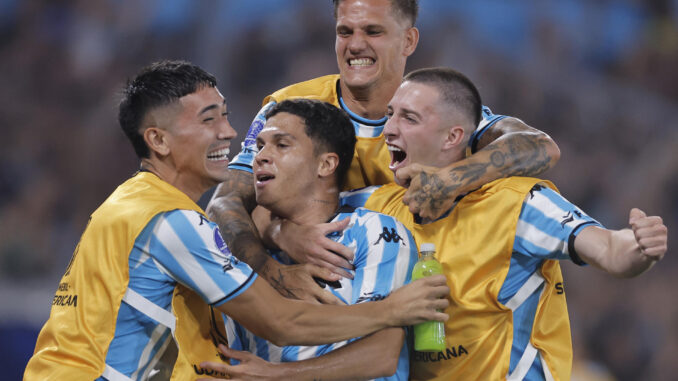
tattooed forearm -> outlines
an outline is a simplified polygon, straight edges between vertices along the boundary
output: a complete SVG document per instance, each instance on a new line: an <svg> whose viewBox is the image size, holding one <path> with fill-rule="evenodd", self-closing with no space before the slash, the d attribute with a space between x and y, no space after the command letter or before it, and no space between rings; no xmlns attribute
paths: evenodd
<svg viewBox="0 0 678 381"><path fill-rule="evenodd" d="M236 257L250 265L254 270L263 275L262 271L266 270L265 266L269 258L260 238L255 225L251 218L250 213L255 205L252 175L244 171L232 170L229 174L229 178L218 186L214 197L210 202L207 208L208 217L219 225L221 234L230 250Z"/></svg>

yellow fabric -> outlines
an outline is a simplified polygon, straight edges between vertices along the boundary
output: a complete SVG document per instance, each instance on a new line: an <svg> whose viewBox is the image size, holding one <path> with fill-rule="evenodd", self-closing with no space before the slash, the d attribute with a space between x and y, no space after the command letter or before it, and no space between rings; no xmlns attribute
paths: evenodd
<svg viewBox="0 0 678 381"><path fill-rule="evenodd" d="M172 303L174 312L177 319L175 333L178 350L177 358L172 374L171 380L183 381L188 380L195 380L206 376L225 377L225 375L200 367L200 363L204 361L224 362L229 363L219 355L218 344L228 345L224 324L221 312L213 310L210 306L205 303L201 297L191 290L179 284L175 289Z"/></svg>
<svg viewBox="0 0 678 381"><path fill-rule="evenodd" d="M415 353L411 363L411 379L416 380L503 380L508 374L513 331L512 311L497 301L500 289L508 273L516 228L523 200L535 183L541 182L555 189L552 184L537 179L513 177L492 182L464 197L447 217L422 225L415 223L413 216L402 202L405 189L394 184L385 185L373 193L364 207L394 216L410 230L418 243L427 242L434 243L437 250L436 257L441 262L450 287L450 306L446 311L450 317L445 326L448 350L444 353ZM562 281L559 263L548 259L541 268L547 285L538 306L531 342L543 355L555 380L569 380L572 359L571 342L565 295L556 293L555 284Z"/></svg>
<svg viewBox="0 0 678 381"><path fill-rule="evenodd" d="M389 168L390 156L386 147L384 137L381 133L378 137L357 137L356 147L351 165L347 175L346 181L342 190L348 190L360 188L371 185L380 185L393 182L393 175ZM263 101L264 105L271 101L280 102L287 99L303 98L324 101L339 107L337 88L339 75L328 75L292 85L279 90L268 96Z"/></svg>
<svg viewBox="0 0 678 381"><path fill-rule="evenodd" d="M150 173L140 172L119 186L99 208L93 213L61 281L53 301L50 317L39 334L34 353L25 370L24 380L93 380L102 374L109 345L114 335L119 306L126 291L129 279L128 260L134 241L150 220L159 213L176 209L195 210L204 214L200 208L182 192Z"/></svg>

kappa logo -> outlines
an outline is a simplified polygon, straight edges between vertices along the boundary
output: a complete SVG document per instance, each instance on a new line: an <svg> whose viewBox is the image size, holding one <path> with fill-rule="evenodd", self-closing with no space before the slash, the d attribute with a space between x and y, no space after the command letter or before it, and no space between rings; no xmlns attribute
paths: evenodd
<svg viewBox="0 0 678 381"><path fill-rule="evenodd" d="M394 228L390 228L390 232L388 227L384 227L382 233L380 234L378 240L372 245L376 245L379 244L382 239L386 242L391 243L389 242L393 242L398 243L402 241L404 246L406 244L405 243L403 239L397 232Z"/></svg>
<svg viewBox="0 0 678 381"><path fill-rule="evenodd" d="M372 292L370 292L363 295L362 295L357 299L355 304L357 304L366 301L377 301L382 300L386 298L386 295L384 295Z"/></svg>
<svg viewBox="0 0 678 381"><path fill-rule="evenodd" d="M571 211L566 214L566 215L562 217L563 219L561 222L561 227L565 228L564 227L567 223L572 222L574 219L572 212L573 211Z"/></svg>
<svg viewBox="0 0 678 381"><path fill-rule="evenodd" d="M529 192L530 196L530 199L533 199L534 197L534 192L536 191L540 191L546 187L540 184L535 184Z"/></svg>
<svg viewBox="0 0 678 381"><path fill-rule="evenodd" d="M201 214L199 214L200 219L199 224L199 226L202 226L204 222L209 222L209 221L206 217Z"/></svg>

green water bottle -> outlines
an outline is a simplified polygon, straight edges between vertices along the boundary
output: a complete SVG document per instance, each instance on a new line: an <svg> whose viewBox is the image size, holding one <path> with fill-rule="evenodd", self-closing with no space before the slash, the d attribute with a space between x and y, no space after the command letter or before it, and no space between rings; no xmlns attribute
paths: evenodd
<svg viewBox="0 0 678 381"><path fill-rule="evenodd" d="M431 352L444 351L446 347L445 332L443 322L433 321L428 321L414 326L414 347L416 351L423 352ZM418 261L415 265L412 272L412 281L432 275L443 274L442 265L434 258L435 249L435 245L431 243L422 243L420 246L420 257Z"/></svg>

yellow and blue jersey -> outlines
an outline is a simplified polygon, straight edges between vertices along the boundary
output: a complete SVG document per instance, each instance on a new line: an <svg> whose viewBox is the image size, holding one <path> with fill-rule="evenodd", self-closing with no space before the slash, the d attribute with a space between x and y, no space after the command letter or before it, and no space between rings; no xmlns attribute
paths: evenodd
<svg viewBox="0 0 678 381"><path fill-rule="evenodd" d="M175 318L171 311L172 296L176 286L182 284L196 291L208 304L219 305L239 295L253 283L256 275L247 265L236 260L226 246L215 224L207 220L200 208L182 192L148 172L141 172L121 185L93 214L59 287L55 298L76 300L72 303L60 303L53 305L50 317L38 337L35 352L26 368L25 379L60 379L145 380L168 344L175 326Z"/></svg>
<svg viewBox="0 0 678 381"><path fill-rule="evenodd" d="M376 120L372 120L364 118L351 111L345 104L342 98L339 85L339 75L328 75L292 85L277 91L264 99L263 106L254 118L242 143L240 153L229 163L229 168L252 172L252 166L256 152L256 138L266 122L265 114L273 105L286 99L303 98L314 99L330 103L343 110L348 114L354 127L357 141L353 159L344 186L344 190L356 189L371 185L380 185L393 182L393 174L389 168L390 160L390 155L386 147L383 132L384 126L387 120L386 116ZM469 154L476 151L478 141L484 132L505 116L492 114L489 108L483 106L482 120L477 129L469 141Z"/></svg>
<svg viewBox="0 0 678 381"><path fill-rule="evenodd" d="M573 248L574 239L583 227L600 224L561 196L555 190L536 179L510 178L495 181L461 198L448 214L428 224L420 224L401 201L406 189L393 184L370 187L342 194L342 204L366 207L396 217L409 228L418 242L434 242L438 249L437 258L441 261L451 289L449 313L451 318L446 324L447 350L442 352L415 352L412 361L412 379L457 379L568 380L572 360L570 336L563 281L558 264L559 260L570 259L583 265Z"/></svg>
<svg viewBox="0 0 678 381"><path fill-rule="evenodd" d="M362 208L351 208L343 207L331 221L339 221L347 218L351 221L345 230L333 233L328 237L354 250L355 254L354 261L353 279L343 278L336 284L327 284L325 288L347 304L355 304L384 299L392 291L410 282L412 269L417 260L417 247L410 232L394 218ZM237 322L225 316L229 346L234 349L249 351L268 361L275 362L289 362L317 357L339 348L356 339L326 345L312 346L291 346L279 347L249 332ZM383 380L407 380L409 376L409 348L405 342L401 351L396 374ZM287 263L291 262L284 253L276 253L280 260Z"/></svg>

